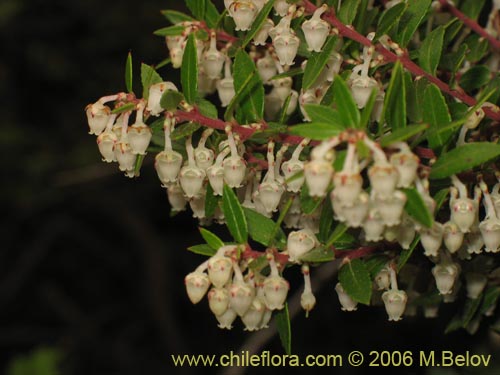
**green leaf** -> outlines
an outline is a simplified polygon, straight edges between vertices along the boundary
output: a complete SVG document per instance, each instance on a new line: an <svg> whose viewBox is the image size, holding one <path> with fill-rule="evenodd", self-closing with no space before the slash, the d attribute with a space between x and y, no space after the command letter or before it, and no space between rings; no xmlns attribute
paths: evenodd
<svg viewBox="0 0 500 375"><path fill-rule="evenodd" d="M239 202L237 197L233 190L228 186L224 184L223 192L222 205L225 218L227 226L230 232L233 237L238 243L243 244L247 242L248 234L248 228L246 219L244 214L243 209Z"/></svg>
<svg viewBox="0 0 500 375"><path fill-rule="evenodd" d="M381 123L385 120L392 130L398 130L406 127L406 94L403 69L401 62L397 61L392 71L389 86L385 97Z"/></svg>
<svg viewBox="0 0 500 375"><path fill-rule="evenodd" d="M395 24L397 24L399 20L405 11L407 7L407 3L402 2L384 11L379 19L376 30L376 34L374 40L378 40L382 35L386 34L393 28Z"/></svg>
<svg viewBox="0 0 500 375"><path fill-rule="evenodd" d="M217 251L207 244L198 244L200 245L195 245L188 248L187 250L196 254L203 255L211 257L211 256L215 255L216 252Z"/></svg>
<svg viewBox="0 0 500 375"><path fill-rule="evenodd" d="M178 36L182 35L185 29L185 27L180 25L174 25L155 30L153 33L154 35L163 37L170 36Z"/></svg>
<svg viewBox="0 0 500 375"><path fill-rule="evenodd" d="M459 330L461 327L462 329L462 318L460 314L457 314L452 318L445 329L445 334L446 334Z"/></svg>
<svg viewBox="0 0 500 375"><path fill-rule="evenodd" d="M479 308L481 304L482 298L477 298L475 299L467 299L464 307L464 311L462 321L462 328L466 328L473 318Z"/></svg>
<svg viewBox="0 0 500 375"><path fill-rule="evenodd" d="M273 239L272 238L274 228L276 223L272 220L257 212L251 209L244 207L243 211L248 224L248 232L251 238L255 241L265 246L269 246ZM279 249L283 249L286 245L286 237L282 229L278 228L275 239L276 239L274 245Z"/></svg>
<svg viewBox="0 0 500 375"><path fill-rule="evenodd" d="M435 75L437 67L441 58L444 36L445 30L443 26L439 26L428 35L423 42L419 50L419 62L421 67L430 74Z"/></svg>
<svg viewBox="0 0 500 375"><path fill-rule="evenodd" d="M173 10L162 10L161 13L168 21L174 25L183 22L187 21L190 22L195 20L191 17L181 12Z"/></svg>
<svg viewBox="0 0 500 375"><path fill-rule="evenodd" d="M213 189L211 185L207 183L207 189L205 201L205 215L208 219L209 218L213 216L218 205L219 204L220 196L215 196L213 193Z"/></svg>
<svg viewBox="0 0 500 375"><path fill-rule="evenodd" d="M163 80L160 75L156 72L154 68L146 64L142 63L141 66L141 81L143 88L143 98L147 100L149 96L149 90L150 86L158 83L163 82Z"/></svg>
<svg viewBox="0 0 500 375"><path fill-rule="evenodd" d="M271 78L271 80L282 79L280 78L290 77L294 77L303 74L304 70L301 68L292 68L292 69L276 75Z"/></svg>
<svg viewBox="0 0 500 375"><path fill-rule="evenodd" d="M304 107L308 115L313 123L323 123L340 130L345 130L346 128L343 123L338 111L330 107L320 105L316 104L305 104Z"/></svg>
<svg viewBox="0 0 500 375"><path fill-rule="evenodd" d="M417 245L420 241L420 235L417 235L414 239L410 245L409 249L403 249L400 254L397 266L397 271L399 272L404 266L410 258Z"/></svg>
<svg viewBox="0 0 500 375"><path fill-rule="evenodd" d="M300 192L300 201L302 212L307 215L313 214L321 204L323 202L324 198L320 197L313 197L309 195L309 190L307 184L304 184Z"/></svg>
<svg viewBox="0 0 500 375"><path fill-rule="evenodd" d="M322 207L319 225L319 229L318 238L320 242L325 243L328 239L332 231L332 227L334 219L333 209L331 204L327 201Z"/></svg>
<svg viewBox="0 0 500 375"><path fill-rule="evenodd" d="M242 48L246 47L254 37L260 29L267 18L270 12L273 7L275 0L269 0L264 6L259 13L253 22L251 28L248 32L242 43Z"/></svg>
<svg viewBox="0 0 500 375"><path fill-rule="evenodd" d="M482 304L480 308L480 313L483 314L487 312L492 306L497 304L498 300L500 297L500 287L496 286L492 286L485 290L483 293L484 296Z"/></svg>
<svg viewBox="0 0 500 375"><path fill-rule="evenodd" d="M440 62L440 66L442 69L449 70L454 74L458 71L463 64L468 47L462 43L456 52L448 53L442 56L442 58Z"/></svg>
<svg viewBox="0 0 500 375"><path fill-rule="evenodd" d="M183 95L179 92L174 90L166 90L162 95L160 102L161 107L169 111L175 111L180 102L184 99Z"/></svg>
<svg viewBox="0 0 500 375"><path fill-rule="evenodd" d="M137 156L134 167L134 175L135 177L139 177L140 176L140 172L145 156L146 155L137 155Z"/></svg>
<svg viewBox="0 0 500 375"><path fill-rule="evenodd" d="M436 203L436 205L434 215L438 212L446 200L449 194L449 188L443 188L436 193L433 198Z"/></svg>
<svg viewBox="0 0 500 375"><path fill-rule="evenodd" d="M458 173L471 169L496 158L500 156L500 145L488 142L476 142L474 143L469 143L458 147L439 157L436 163L432 167L429 178L436 179L445 178Z"/></svg>
<svg viewBox="0 0 500 375"><path fill-rule="evenodd" d="M264 87L260 76L252 59L243 49L238 49L234 62L233 70L234 86L236 94L226 110L225 119L229 120L235 108L237 111L237 118L240 123L250 123L259 121L263 117L264 111ZM239 104L238 108L235 107Z"/></svg>
<svg viewBox="0 0 500 375"><path fill-rule="evenodd" d="M385 255L375 255L364 261L364 262L370 274L371 279L374 279L381 270L388 265L389 261L389 258Z"/></svg>
<svg viewBox="0 0 500 375"><path fill-rule="evenodd" d="M203 21L205 20L206 2L206 0L185 0L186 5L196 19Z"/></svg>
<svg viewBox="0 0 500 375"><path fill-rule="evenodd" d="M317 247L304 255L300 257L301 262L312 263L324 263L329 262L335 259L335 253L331 248Z"/></svg>
<svg viewBox="0 0 500 375"><path fill-rule="evenodd" d="M492 77L490 71L486 66L482 65L476 65L471 68L464 73L460 79L460 85L464 90L468 91L480 88L488 83Z"/></svg>
<svg viewBox="0 0 500 375"><path fill-rule="evenodd" d="M200 233L209 246L213 249L216 250L224 246L224 242L216 235L210 231L204 228L199 228Z"/></svg>
<svg viewBox="0 0 500 375"><path fill-rule="evenodd" d="M430 213L420 193L414 188L405 188L407 189L402 189L405 194L407 198L407 201L404 208L408 215L420 223L429 228L431 228L434 222L432 213Z"/></svg>
<svg viewBox="0 0 500 375"><path fill-rule="evenodd" d="M398 129L398 130L391 133L383 136L380 141L380 146L385 147L398 142L405 141L414 136L424 131L429 128L429 124L422 124L418 125L411 125L405 128Z"/></svg>
<svg viewBox="0 0 500 375"><path fill-rule="evenodd" d="M295 125L288 128L290 134L312 139L315 140L322 140L330 138L337 135L345 129L335 127L330 124L324 123L317 123L313 122L303 124Z"/></svg>
<svg viewBox="0 0 500 375"><path fill-rule="evenodd" d="M111 111L111 114L120 114L125 112L130 111L136 108L136 105L133 103L126 103L128 104L120 105L122 106L116 108Z"/></svg>
<svg viewBox="0 0 500 375"><path fill-rule="evenodd" d="M401 18L399 24L399 31L397 36L395 39L401 47L406 47L409 42L418 28L420 24L423 20L431 4L431 0L420 0L416 1L410 1L408 7Z"/></svg>
<svg viewBox="0 0 500 375"><path fill-rule="evenodd" d="M214 29L215 27L216 29L219 22L221 15L218 11L214 4L210 0L206 0L205 15L205 20L207 24L208 27Z"/></svg>
<svg viewBox="0 0 500 375"><path fill-rule="evenodd" d="M372 284L369 271L363 261L359 259L354 259L349 261L340 268L339 273L339 280L343 288L352 299L363 304L369 305L372 292Z"/></svg>
<svg viewBox="0 0 500 375"><path fill-rule="evenodd" d="M486 0L475 0L473 1L463 1L461 5L461 10L464 14L473 19L476 20L481 12L481 11L484 6Z"/></svg>
<svg viewBox="0 0 500 375"><path fill-rule="evenodd" d="M336 76L333 85L334 98L334 102L339 112L340 117L343 123L346 128L358 128L360 121L360 114L356 104L353 98L350 90L343 79L339 76Z"/></svg>
<svg viewBox="0 0 500 375"><path fill-rule="evenodd" d="M174 128L174 130L171 134L171 138L173 141L181 139L186 137L192 134L200 128L201 126L200 124L192 122L188 122L190 123L183 124Z"/></svg>
<svg viewBox="0 0 500 375"><path fill-rule="evenodd" d="M362 129L366 129L370 121L373 110L377 96L377 90L373 89L367 102L361 113L359 128Z"/></svg>
<svg viewBox="0 0 500 375"><path fill-rule="evenodd" d="M286 302L283 309L278 311L275 315L275 319L276 325L280 338L281 342L286 354L291 355L291 339L292 335L290 317L287 303Z"/></svg>
<svg viewBox="0 0 500 375"><path fill-rule="evenodd" d="M303 90L307 90L314 84L326 65L338 40L336 36L330 36L325 43L321 52L312 52L310 57L307 62L304 72L302 83Z"/></svg>
<svg viewBox="0 0 500 375"><path fill-rule="evenodd" d="M188 103L193 104L198 94L198 69L197 50L194 33L190 33L188 37L185 49L184 50L181 69L181 82L185 98Z"/></svg>
<svg viewBox="0 0 500 375"><path fill-rule="evenodd" d="M473 34L466 39L465 43L469 48L466 58L469 62L475 63L482 59L488 51L489 47L488 39L483 38L476 34Z"/></svg>
<svg viewBox="0 0 500 375"><path fill-rule="evenodd" d="M338 13L338 17L343 23L347 25L351 25L354 20L361 0L343 0L340 9Z"/></svg>
<svg viewBox="0 0 500 375"><path fill-rule="evenodd" d="M126 88L129 93L133 93L133 75L132 56L130 52L129 52L126 60L125 71L125 80Z"/></svg>
<svg viewBox="0 0 500 375"><path fill-rule="evenodd" d="M204 116L214 119L218 119L218 111L216 106L214 105L209 101L205 99L199 98L197 98L195 102L196 105L200 113Z"/></svg>
<svg viewBox="0 0 500 375"><path fill-rule="evenodd" d="M440 128L445 126L451 122L451 117L444 97L438 87L431 83L425 90L423 102L423 118L424 122L429 123L430 127L428 131L428 141L431 148L435 149L444 145L451 135L451 131L445 132L439 132Z"/></svg>

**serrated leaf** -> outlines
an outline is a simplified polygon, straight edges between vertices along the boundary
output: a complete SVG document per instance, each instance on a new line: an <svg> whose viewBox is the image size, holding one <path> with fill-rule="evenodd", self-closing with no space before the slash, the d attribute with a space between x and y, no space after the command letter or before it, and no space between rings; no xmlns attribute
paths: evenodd
<svg viewBox="0 0 500 375"><path fill-rule="evenodd" d="M437 67L441 58L442 49L443 45L445 29L441 26L432 31L424 40L419 50L419 62L421 67L430 74L435 75Z"/></svg>
<svg viewBox="0 0 500 375"><path fill-rule="evenodd" d="M340 9L338 13L338 17L343 23L347 25L351 25L354 20L356 16L357 11L360 4L360 0L343 0Z"/></svg>
<svg viewBox="0 0 500 375"><path fill-rule="evenodd" d="M360 121L360 114L356 104L353 98L350 90L343 79L340 76L336 76L333 84L334 102L338 111L343 124L347 128L358 128Z"/></svg>
<svg viewBox="0 0 500 375"><path fill-rule="evenodd" d="M244 214L243 209L234 191L228 186L224 184L222 202L222 206L227 226L232 236L238 243L243 244L247 242L248 234L248 227L245 215Z"/></svg>
<svg viewBox="0 0 500 375"><path fill-rule="evenodd" d="M164 17L171 23L174 25L183 22L187 21L190 22L195 20L191 17L181 12L173 10L162 10L161 12Z"/></svg>
<svg viewBox="0 0 500 375"><path fill-rule="evenodd" d="M327 123L319 123L314 122L308 123L295 125L288 128L290 134L312 139L313 140L322 140L330 138L337 135L342 132L345 128L339 128Z"/></svg>
<svg viewBox="0 0 500 375"><path fill-rule="evenodd" d="M181 81L183 92L185 98L188 103L193 104L198 94L198 67L197 50L194 33L190 33L188 37L186 45L184 50L181 69Z"/></svg>
<svg viewBox="0 0 500 375"><path fill-rule="evenodd" d="M379 19L376 30L376 34L374 40L378 40L382 35L386 34L393 28L395 24L397 24L399 20L405 11L407 7L407 3L404 2L397 4L390 8L384 11Z"/></svg>
<svg viewBox="0 0 500 375"><path fill-rule="evenodd" d="M275 315L275 319L277 330L278 331L282 346L286 354L291 355L291 340L292 336L291 327L290 317L287 303L286 302L283 309L278 311Z"/></svg>
<svg viewBox="0 0 500 375"><path fill-rule="evenodd" d="M149 97L149 89L151 85L158 83L163 82L163 80L159 74L158 74L154 68L146 64L142 63L141 66L141 81L143 88L143 98L147 100Z"/></svg>
<svg viewBox="0 0 500 375"><path fill-rule="evenodd" d="M200 245L195 245L188 248L187 250L196 254L203 255L211 257L211 256L215 255L216 251L216 250L206 244L198 244Z"/></svg>
<svg viewBox="0 0 500 375"><path fill-rule="evenodd" d="M254 62L250 56L243 50L239 49L236 54L233 67L234 86L236 94L230 103L225 113L225 119L229 120L235 108L237 113L236 118L241 123L250 123L259 121L263 117L264 111L264 87L261 79Z"/></svg>
<svg viewBox="0 0 500 375"><path fill-rule="evenodd" d="M171 134L171 140L175 141L186 137L192 134L200 128L202 126L198 123L191 122L184 124L175 127L173 132Z"/></svg>
<svg viewBox="0 0 500 375"><path fill-rule="evenodd" d="M125 82L126 88L129 93L133 93L133 72L132 59L132 55L129 51L126 61L125 68Z"/></svg>
<svg viewBox="0 0 500 375"><path fill-rule="evenodd" d="M460 79L459 84L464 90L468 91L480 88L488 83L491 79L491 75L490 71L486 66L482 65L477 65L472 67L463 74Z"/></svg>
<svg viewBox="0 0 500 375"><path fill-rule="evenodd" d="M423 20L431 4L431 0L420 0L416 1L410 1L408 7L401 18L399 24L399 30L395 40L398 42L401 47L406 47L408 43L412 38L414 34Z"/></svg>
<svg viewBox="0 0 500 375"><path fill-rule="evenodd" d="M324 198L320 197L313 197L309 195L309 190L307 184L304 184L300 192L300 202L301 208L303 213L307 215L313 214L321 204L323 202Z"/></svg>
<svg viewBox="0 0 500 375"><path fill-rule="evenodd" d="M136 105L133 103L128 103L116 108L111 111L111 114L120 114L125 112L130 111L136 108Z"/></svg>
<svg viewBox="0 0 500 375"><path fill-rule="evenodd" d="M183 95L179 92L174 90L166 90L162 95L160 102L160 106L165 109L169 111L175 111L180 102L184 99Z"/></svg>
<svg viewBox="0 0 500 375"><path fill-rule="evenodd" d="M182 35L185 30L185 27L180 25L172 25L174 26L170 26L159 29L154 31L153 34L157 36L165 37L170 36L178 36Z"/></svg>
<svg viewBox="0 0 500 375"><path fill-rule="evenodd" d="M430 127L427 133L427 139L431 148L435 149L444 145L451 135L451 131L441 132L439 129L447 125L451 122L451 117L444 97L438 87L431 83L425 90L423 102L423 121L429 124Z"/></svg>
<svg viewBox="0 0 500 375"><path fill-rule="evenodd" d="M401 62L397 61L393 68L391 75L391 78L384 101L384 105L381 122L383 123L384 119L391 128L391 129L395 131L406 127L406 93L403 68Z"/></svg>
<svg viewBox="0 0 500 375"><path fill-rule="evenodd" d="M458 173L471 169L496 158L500 156L500 145L488 142L476 142L463 145L456 148L439 157L436 163L432 167L429 178L436 179L445 178Z"/></svg>
<svg viewBox="0 0 500 375"><path fill-rule="evenodd" d="M216 235L210 231L204 228L199 227L199 231L203 238L212 249L217 250L222 247L224 246L224 242Z"/></svg>
<svg viewBox="0 0 500 375"><path fill-rule="evenodd" d="M267 18L270 12L273 7L275 0L269 0L264 6L259 13L253 22L250 29L244 39L242 43L242 48L246 47L254 37L260 29Z"/></svg>
<svg viewBox="0 0 500 375"><path fill-rule="evenodd" d="M391 133L383 136L380 141L380 146L385 147L398 142L405 141L414 136L425 131L425 130L429 128L429 124L421 124L419 125L411 125L405 128L398 129L398 130Z"/></svg>
<svg viewBox="0 0 500 375"><path fill-rule="evenodd" d="M339 271L339 280L343 288L352 299L369 306L372 292L372 284L369 271L363 261L359 259L353 259L344 264Z"/></svg>
<svg viewBox="0 0 500 375"><path fill-rule="evenodd" d="M321 73L325 67L328 61L337 42L337 36L330 36L326 41L323 47L321 52L312 52L310 57L307 61L303 76L302 85L303 90L307 90L314 84Z"/></svg>
<svg viewBox="0 0 500 375"><path fill-rule="evenodd" d="M271 236L275 227L275 222L271 219L264 216L251 209L244 207L243 209L245 217L247 221L248 227L248 232L251 238L255 241L265 246L269 246L272 240ZM275 239L274 245L279 249L283 249L286 244L286 237L282 229L278 228Z"/></svg>
<svg viewBox="0 0 500 375"><path fill-rule="evenodd" d="M335 254L333 250L329 248L318 247L308 252L304 255L300 257L301 262L312 263L324 263L329 262L335 259Z"/></svg>
<svg viewBox="0 0 500 375"><path fill-rule="evenodd" d="M407 201L404 208L408 215L420 223L429 228L431 228L434 222L433 216L429 211L420 193L414 188L405 188L407 189L402 189L405 194L407 198Z"/></svg>

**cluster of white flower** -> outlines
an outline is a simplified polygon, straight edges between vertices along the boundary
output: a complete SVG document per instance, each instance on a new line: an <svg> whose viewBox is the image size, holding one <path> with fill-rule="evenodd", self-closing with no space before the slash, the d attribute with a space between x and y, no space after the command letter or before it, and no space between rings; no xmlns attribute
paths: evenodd
<svg viewBox="0 0 500 375"><path fill-rule="evenodd" d="M289 284L280 274L272 253L267 253L267 259L271 270L269 276L263 276L260 272L253 273L245 260L240 260L240 248L236 245L228 245L220 248L217 253L197 267L195 271L187 275L185 279L186 291L192 303L196 304L207 294L210 309L219 323L219 327L223 329L231 329L235 319L239 316L247 331L254 331L267 327L272 315L272 311L283 309L289 289Z"/></svg>

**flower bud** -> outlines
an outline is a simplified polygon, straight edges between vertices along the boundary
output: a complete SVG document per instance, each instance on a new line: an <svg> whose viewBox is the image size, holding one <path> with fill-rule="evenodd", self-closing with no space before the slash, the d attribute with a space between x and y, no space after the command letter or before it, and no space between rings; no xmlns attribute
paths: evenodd
<svg viewBox="0 0 500 375"><path fill-rule="evenodd" d="M397 187L402 188L407 188L411 186L415 180L417 173L417 169L419 165L419 158L414 154L410 152L399 152L392 155L390 159L391 164L397 169L398 174L399 178L397 183Z"/></svg>
<svg viewBox="0 0 500 375"><path fill-rule="evenodd" d="M407 200L406 196L402 191L396 190L392 195L387 197L384 199L376 198L375 201L376 206L385 225L388 226L394 226L400 224L404 209L405 204Z"/></svg>
<svg viewBox="0 0 500 375"><path fill-rule="evenodd" d="M88 122L89 128L89 134L100 135L106 128L111 112L110 108L98 102L95 103L91 104L86 107L86 114Z"/></svg>
<svg viewBox="0 0 500 375"><path fill-rule="evenodd" d="M223 314L227 311L229 304L229 293L227 289L223 288L213 288L209 291L208 296L209 305L210 309L214 314L214 315L219 316Z"/></svg>
<svg viewBox="0 0 500 375"><path fill-rule="evenodd" d="M316 303L316 299L312 291L304 291L301 296L301 306L306 312L307 313L313 309Z"/></svg>
<svg viewBox="0 0 500 375"><path fill-rule="evenodd" d="M102 133L97 137L97 142L99 150L103 158L103 161L108 163L116 161L116 157L114 151L114 147L118 140L117 136L111 131L106 131Z"/></svg>
<svg viewBox="0 0 500 375"><path fill-rule="evenodd" d="M454 201L451 206L451 216L450 220L456 223L456 224L460 229L463 233L469 232L472 225L473 225L476 218L477 211L474 203L471 199L467 198L461 198Z"/></svg>
<svg viewBox="0 0 500 375"><path fill-rule="evenodd" d="M145 124L141 122L142 123L136 123L128 128L127 137L133 154L140 155L145 155L151 139L152 137L152 131L150 127Z"/></svg>
<svg viewBox="0 0 500 375"><path fill-rule="evenodd" d="M289 261L294 262L298 262L302 256L317 246L318 242L317 238L311 230L307 229L297 231L293 231L289 233L287 241L287 248L289 256Z"/></svg>
<svg viewBox="0 0 500 375"><path fill-rule="evenodd" d="M260 184L258 189L259 193L259 197L261 202L265 209L267 213L275 212L277 208L283 194L284 188L282 184L275 181L268 181Z"/></svg>
<svg viewBox="0 0 500 375"><path fill-rule="evenodd" d="M400 321L405 310L408 298L406 292L402 290L396 290L392 289L387 291L382 294L382 299L385 305L385 308L388 315L389 321Z"/></svg>
<svg viewBox="0 0 500 375"><path fill-rule="evenodd" d="M173 211L179 212L185 210L185 207L187 202L185 198L184 199L184 194L181 187L177 184L170 184L167 188L167 194L169 203Z"/></svg>
<svg viewBox="0 0 500 375"><path fill-rule="evenodd" d="M342 307L341 308L342 311L356 311L357 309L357 305L358 303L351 298L345 291L340 282L339 281L336 285L335 289L337 293L339 301Z"/></svg>
<svg viewBox="0 0 500 375"><path fill-rule="evenodd" d="M149 89L149 96L147 105L147 109L152 116L157 116L165 110L161 106L160 102L163 94L166 90L178 91L176 86L170 82L162 82L151 85Z"/></svg>
<svg viewBox="0 0 500 375"><path fill-rule="evenodd" d="M309 190L309 195L313 197L318 196L323 198L326 194L327 189L331 181L333 172L333 168L330 162L323 160L317 160L313 159L305 164L304 169L305 180L308 186Z"/></svg>
<svg viewBox="0 0 500 375"><path fill-rule="evenodd" d="M267 217L270 218L272 217L272 212L267 211L267 210L262 202L260 198L260 194L258 190L255 190L253 194L252 193L252 198L254 206L254 210L262 215Z"/></svg>
<svg viewBox="0 0 500 375"><path fill-rule="evenodd" d="M476 129L479 124L484 117L485 115L484 111L480 108L467 117L466 121L464 124L465 127L469 129Z"/></svg>
<svg viewBox="0 0 500 375"><path fill-rule="evenodd" d="M443 225L443 237L444 243L449 252L453 254L453 253L457 252L462 245L464 237L464 235L455 223L451 221L449 221Z"/></svg>
<svg viewBox="0 0 500 375"><path fill-rule="evenodd" d="M433 227L429 229L430 228L423 228L420 233L421 237L421 243L424 249L424 255L429 256L438 256L438 251L441 246L443 237L443 225L437 222L434 222Z"/></svg>
<svg viewBox="0 0 500 375"><path fill-rule="evenodd" d="M253 301L255 294L255 289L242 281L236 281L229 287L230 301L230 307L236 312L238 316L242 316L246 313Z"/></svg>
<svg viewBox="0 0 500 375"><path fill-rule="evenodd" d="M229 14L233 19L236 26L235 31L246 31L250 29L253 22L258 12L257 8L252 2L248 1L234 1L230 6L228 10Z"/></svg>
<svg viewBox="0 0 500 375"><path fill-rule="evenodd" d="M432 269L432 273L435 278L436 285L441 295L451 294L456 279L458 275L458 267L454 264L438 264Z"/></svg>
<svg viewBox="0 0 500 375"><path fill-rule="evenodd" d="M230 188L240 187L245 177L246 171L246 163L244 159L240 157L230 156L224 160L222 164L224 171L224 179Z"/></svg>
<svg viewBox="0 0 500 375"><path fill-rule="evenodd" d="M263 302L260 297L255 297L252 302L246 313L240 317L245 326L245 331L254 331L260 329L261 324L266 308L265 304Z"/></svg>
<svg viewBox="0 0 500 375"><path fill-rule="evenodd" d="M179 181L181 186L185 193L188 198L192 198L199 194L202 188L203 182L206 175L204 171L200 167L187 165L182 167L179 173Z"/></svg>
<svg viewBox="0 0 500 375"><path fill-rule="evenodd" d="M479 224L479 228L485 245L486 252L491 252L496 253L500 251L500 220L492 218L484 220Z"/></svg>
<svg viewBox="0 0 500 375"><path fill-rule="evenodd" d="M351 82L351 91L354 99L360 109L365 107L370 96L373 90L376 89L378 92L378 84L376 80L372 78L368 77L358 76L360 77L354 78Z"/></svg>
<svg viewBox="0 0 500 375"><path fill-rule="evenodd" d="M283 308L290 287L287 280L280 276L269 276L264 280L263 284L264 296L264 300L268 309L273 310L279 310Z"/></svg>
<svg viewBox="0 0 500 375"><path fill-rule="evenodd" d="M229 308L221 315L216 315L216 318L219 323L218 327L222 329L228 329L228 330L232 329L232 323L233 323L237 316L236 312L231 308Z"/></svg>
<svg viewBox="0 0 500 375"><path fill-rule="evenodd" d="M273 45L275 49L276 54L278 57L281 65L290 66L294 64L294 60L297 54L300 42L298 37L289 32L279 35L273 39Z"/></svg>
<svg viewBox="0 0 500 375"><path fill-rule="evenodd" d="M120 171L126 171L133 170L135 165L136 155L133 154L129 144L125 141L121 141L116 143L114 149L115 157L119 164Z"/></svg>
<svg viewBox="0 0 500 375"><path fill-rule="evenodd" d="M182 164L183 159L181 154L175 151L171 150L166 150L157 154L155 158L155 163L154 165L157 172L159 178L163 185L165 186L176 181Z"/></svg>
<svg viewBox="0 0 500 375"><path fill-rule="evenodd" d="M223 107L227 107L228 106L235 95L234 82L233 78L224 78L224 79L217 81L216 85L218 93L219 98L221 102L221 106Z"/></svg>
<svg viewBox="0 0 500 375"><path fill-rule="evenodd" d="M488 279L486 275L480 273L474 272L469 272L465 274L466 283L467 297L473 299L479 298L485 287L487 283Z"/></svg>
<svg viewBox="0 0 500 375"><path fill-rule="evenodd" d="M341 171L334 174L333 180L335 188L334 188L332 193L342 206L348 207L353 205L358 198L362 190L363 178L359 173L353 173Z"/></svg>
<svg viewBox="0 0 500 375"><path fill-rule="evenodd" d="M233 272L232 261L231 259L225 256L221 255L213 255L208 261L208 274L209 278L213 285L217 288L222 288L231 278Z"/></svg>
<svg viewBox="0 0 500 375"><path fill-rule="evenodd" d="M396 186L398 182L399 176L397 169L393 165L379 163L375 163L368 171L368 174L370 181L371 186L376 195L383 199L390 197L394 193Z"/></svg>
<svg viewBox="0 0 500 375"><path fill-rule="evenodd" d="M199 271L195 271L185 276L185 284L187 293L189 298L193 304L197 304L203 297L206 293L210 285L209 277L204 273Z"/></svg>
<svg viewBox="0 0 500 375"><path fill-rule="evenodd" d="M376 285L378 290L385 290L390 288L390 273L388 269L386 268L382 268L377 274L374 279Z"/></svg>

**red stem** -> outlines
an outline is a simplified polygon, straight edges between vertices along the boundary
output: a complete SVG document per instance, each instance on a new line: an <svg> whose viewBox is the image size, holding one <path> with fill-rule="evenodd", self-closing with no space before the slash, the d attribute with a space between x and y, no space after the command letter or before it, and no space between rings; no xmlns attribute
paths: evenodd
<svg viewBox="0 0 500 375"><path fill-rule="evenodd" d="M351 260L363 257L371 254L377 250L378 250L378 247L374 246L367 246L363 247L359 247L358 249L354 250L334 250L335 256L336 259L340 259L345 258Z"/></svg>
<svg viewBox="0 0 500 375"><path fill-rule="evenodd" d="M377 44L375 47L376 51L385 57L386 61L391 62L401 61L402 65L416 77L424 77L437 86L443 91L470 106L474 106L476 104L476 100L463 92L463 90L459 91L452 89L444 82L425 71L411 60L406 53L404 56L399 56L385 48L382 44ZM374 46L368 38L358 33L352 26L347 26L337 19L332 12L323 15L323 18L339 30L340 34L361 44L368 47ZM500 121L500 112L496 112L488 108L483 108L483 110L488 117L494 120ZM308 0L303 0L304 7L307 12L312 13L318 8Z"/></svg>
<svg viewBox="0 0 500 375"><path fill-rule="evenodd" d="M442 6L442 10L447 10L453 15L464 23L468 27L484 38L487 39L493 49L500 50L500 41L495 38L491 35L484 29L474 20L470 18L464 14L453 5L446 0L439 0Z"/></svg>

